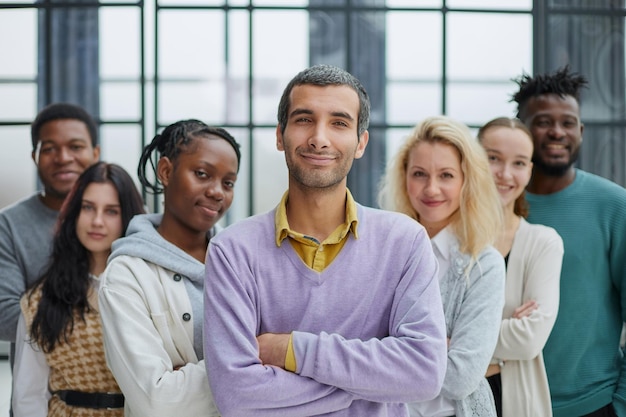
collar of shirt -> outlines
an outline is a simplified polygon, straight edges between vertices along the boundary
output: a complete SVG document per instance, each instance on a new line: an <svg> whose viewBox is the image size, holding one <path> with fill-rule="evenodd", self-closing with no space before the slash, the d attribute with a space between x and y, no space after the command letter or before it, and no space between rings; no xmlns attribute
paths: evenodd
<svg viewBox="0 0 626 417"><path fill-rule="evenodd" d="M432 243L435 255L439 261L446 261L446 263L450 263L450 249L457 243L457 239L452 231L452 227L449 225L445 227L430 240L431 244Z"/></svg>
<svg viewBox="0 0 626 417"><path fill-rule="evenodd" d="M358 237L357 230L358 226L357 209L356 203L350 191L347 189L346 208L346 218L344 224L336 229L323 243L336 243L340 241L351 231L356 239ZM275 215L275 227L276 233L275 240L277 246L281 246L282 241L289 236L300 237L305 240L311 241L311 238L290 229L287 217L286 206L288 199L288 191L286 191L277 207ZM316 244L321 243L313 240Z"/></svg>

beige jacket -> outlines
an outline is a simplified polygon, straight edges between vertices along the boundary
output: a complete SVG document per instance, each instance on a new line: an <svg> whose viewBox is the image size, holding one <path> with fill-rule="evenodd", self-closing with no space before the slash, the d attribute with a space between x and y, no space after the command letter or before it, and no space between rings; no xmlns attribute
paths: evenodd
<svg viewBox="0 0 626 417"><path fill-rule="evenodd" d="M505 362L501 370L503 417L534 417L539 416L552 417L552 410L549 388L542 354L542 350L549 336L556 319L559 303L560 274L564 249L562 239L554 229L540 225L530 224L522 218L518 231L515 235L508 262L505 289L505 303L499 338L492 363ZM531 299L536 301L539 306L530 316L520 319L511 318L514 310L522 304Z"/></svg>

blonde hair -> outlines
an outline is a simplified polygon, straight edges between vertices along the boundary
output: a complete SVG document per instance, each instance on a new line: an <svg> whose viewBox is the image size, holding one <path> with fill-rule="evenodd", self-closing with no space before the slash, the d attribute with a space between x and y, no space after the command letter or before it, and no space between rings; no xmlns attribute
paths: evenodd
<svg viewBox="0 0 626 417"><path fill-rule="evenodd" d="M409 154L418 143L438 143L450 145L458 151L464 176L460 199L460 206L451 222L451 226L460 243L460 251L469 254L474 259L489 245L493 244L501 231L503 220L501 204L489 167L485 151L473 137L467 126L446 116L434 116L426 119L416 126L387 166L386 171L381 183L378 201L381 208L406 214L418 221L420 216L413 207L408 196L406 179Z"/></svg>
<svg viewBox="0 0 626 417"><path fill-rule="evenodd" d="M531 132L525 124L516 118L502 117L493 119L480 128L477 135L479 142L482 146L482 141L486 132L490 129L500 127L509 128L513 130L519 130L526 134L534 148L533 136ZM514 201L514 214L522 217L527 218L529 213L529 206L525 198L525 191L520 194L520 196Z"/></svg>

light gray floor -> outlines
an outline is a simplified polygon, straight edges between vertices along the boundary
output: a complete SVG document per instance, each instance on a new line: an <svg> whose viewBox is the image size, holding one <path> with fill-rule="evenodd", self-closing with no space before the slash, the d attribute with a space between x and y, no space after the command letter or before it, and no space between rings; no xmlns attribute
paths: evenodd
<svg viewBox="0 0 626 417"><path fill-rule="evenodd" d="M7 417L9 414L10 399L11 391L12 380L8 360L0 360L0 417Z"/></svg>

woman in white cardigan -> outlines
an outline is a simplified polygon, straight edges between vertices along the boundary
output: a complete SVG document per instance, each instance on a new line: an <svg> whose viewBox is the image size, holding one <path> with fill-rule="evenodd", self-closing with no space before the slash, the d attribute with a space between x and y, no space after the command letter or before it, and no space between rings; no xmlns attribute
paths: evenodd
<svg viewBox="0 0 626 417"><path fill-rule="evenodd" d="M563 252L563 241L555 230L546 226L530 224L524 219L529 212L524 196L524 190L531 177L533 145L531 133L520 120L501 117L489 122L479 130L478 137L488 155L491 170L504 208L505 227L495 246L505 258L507 267L504 304L499 340L486 375L492 388L499 417L515 417L552 416L552 410L548 382L543 360L542 351L555 322L558 309L560 277Z"/></svg>
<svg viewBox="0 0 626 417"><path fill-rule="evenodd" d="M215 417L219 415L210 390L204 362L202 344L204 263L207 245L218 229L217 223L231 206L241 154L236 140L224 129L209 126L197 120L183 120L168 126L144 148L138 170L140 182L154 193L164 192L163 213L135 216L130 223L125 237L114 242L107 268L102 276L99 296L106 361L125 397L125 417L151 417L194 416Z"/></svg>

